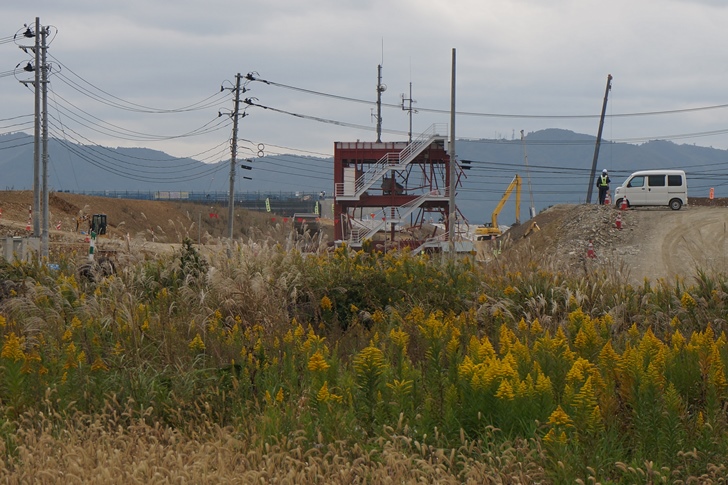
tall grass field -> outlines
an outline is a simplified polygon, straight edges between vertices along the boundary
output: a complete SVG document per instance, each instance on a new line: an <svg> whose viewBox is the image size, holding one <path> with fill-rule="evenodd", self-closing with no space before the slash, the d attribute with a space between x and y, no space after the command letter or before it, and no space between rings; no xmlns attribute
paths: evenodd
<svg viewBox="0 0 728 485"><path fill-rule="evenodd" d="M347 247L303 253L293 242L236 244L231 250L205 256L188 240L176 254L128 262L107 277L79 273L78 256L69 255L56 266L41 262L0 264L0 481L6 483L473 483L546 484L725 483L728 475L728 348L727 344L728 276L703 272L690 279L647 281L637 287L626 284L620 268L594 268L570 275L537 254L506 254L484 267L470 257L353 251Z"/></svg>

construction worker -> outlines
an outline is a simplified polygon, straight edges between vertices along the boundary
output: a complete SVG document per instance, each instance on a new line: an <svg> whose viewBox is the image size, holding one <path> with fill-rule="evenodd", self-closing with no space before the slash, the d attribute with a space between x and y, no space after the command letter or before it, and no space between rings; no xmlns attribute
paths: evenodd
<svg viewBox="0 0 728 485"><path fill-rule="evenodd" d="M608 175L608 170L604 169L601 175L597 178L596 185L599 191L599 204L604 206L606 196L609 190L609 184L611 181Z"/></svg>

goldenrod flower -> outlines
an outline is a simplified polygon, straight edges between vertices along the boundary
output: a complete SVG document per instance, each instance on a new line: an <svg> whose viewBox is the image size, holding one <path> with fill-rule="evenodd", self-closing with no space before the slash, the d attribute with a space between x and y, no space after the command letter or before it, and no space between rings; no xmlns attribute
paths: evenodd
<svg viewBox="0 0 728 485"><path fill-rule="evenodd" d="M277 393L275 398L276 402L282 403L284 400L284 392L282 386Z"/></svg>
<svg viewBox="0 0 728 485"><path fill-rule="evenodd" d="M198 332L198 334L189 342L188 347L193 351L200 352L204 351L206 347L204 342Z"/></svg>
<svg viewBox="0 0 728 485"><path fill-rule="evenodd" d="M395 379L392 383L386 383L387 387L391 389L396 396L400 397L404 397L410 394L413 384L413 380L399 380Z"/></svg>
<svg viewBox="0 0 728 485"><path fill-rule="evenodd" d="M409 342L409 338L410 338L408 333L400 329L392 329L389 334L390 340L404 352L406 351Z"/></svg>
<svg viewBox="0 0 728 485"><path fill-rule="evenodd" d="M362 350L353 360L353 366L358 375L368 375L376 378L384 372L385 368L385 361L384 356L381 350L370 345Z"/></svg>
<svg viewBox="0 0 728 485"><path fill-rule="evenodd" d="M94 371L108 371L109 369L107 365L105 363L101 358L100 356L97 356L95 360L93 362L91 366L91 370Z"/></svg>
<svg viewBox="0 0 728 485"><path fill-rule="evenodd" d="M512 384L507 380L503 380L500 385L495 395L498 398L504 400L514 400L515 394Z"/></svg>
<svg viewBox="0 0 728 485"><path fill-rule="evenodd" d="M680 301L682 307L688 310L694 309L697 305L697 304L695 300L688 292L684 292L682 296Z"/></svg>
<svg viewBox="0 0 728 485"><path fill-rule="evenodd" d="M4 328L6 325L6 318L2 315L0 315L0 328Z"/></svg>
<svg viewBox="0 0 728 485"><path fill-rule="evenodd" d="M2 350L0 353L0 357L11 359L14 363L25 359L25 354L22 348L23 346L23 339L19 338L13 331L10 334L5 336Z"/></svg>
<svg viewBox="0 0 728 485"><path fill-rule="evenodd" d="M317 394L317 400L322 403L329 402L342 402L344 396L334 394L329 391L328 387L328 383L326 380Z"/></svg>
<svg viewBox="0 0 728 485"><path fill-rule="evenodd" d="M321 309L325 311L330 311L332 308L332 303L328 296L324 295L321 299L320 304Z"/></svg>
<svg viewBox="0 0 728 485"><path fill-rule="evenodd" d="M320 350L317 350L310 358L308 362L308 369L313 372L321 372L325 371L331 367L326 361Z"/></svg>
<svg viewBox="0 0 728 485"><path fill-rule="evenodd" d="M559 405L551 414L548 420L548 424L556 426L573 426L570 418Z"/></svg>

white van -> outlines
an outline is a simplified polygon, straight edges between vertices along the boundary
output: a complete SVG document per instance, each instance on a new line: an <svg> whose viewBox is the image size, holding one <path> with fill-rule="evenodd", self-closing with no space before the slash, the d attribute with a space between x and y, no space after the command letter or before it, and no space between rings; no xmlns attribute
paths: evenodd
<svg viewBox="0 0 728 485"><path fill-rule="evenodd" d="M681 170L645 170L632 173L621 186L616 188L614 198L617 208L621 205L623 199L626 199L629 206L668 206L674 210L678 210L684 205L688 205L687 182L685 172Z"/></svg>

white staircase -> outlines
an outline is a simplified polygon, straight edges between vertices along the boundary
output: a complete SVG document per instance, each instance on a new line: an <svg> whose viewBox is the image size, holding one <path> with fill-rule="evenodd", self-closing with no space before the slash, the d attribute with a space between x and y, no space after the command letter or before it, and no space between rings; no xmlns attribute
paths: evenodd
<svg viewBox="0 0 728 485"><path fill-rule="evenodd" d="M401 151L397 153L388 153L381 158L377 163L371 165L354 183L353 191L348 194L344 183L337 183L335 189L337 199L344 200L359 200L362 194L372 187L375 183L383 178L389 171L396 170L403 170L425 149L438 139L444 140L447 129L447 124L434 124L416 138Z"/></svg>
<svg viewBox="0 0 728 485"><path fill-rule="evenodd" d="M385 229L388 225L401 223L424 203L428 201L448 199L448 195L438 190L433 190L397 208L398 211L397 218L382 219L369 226L360 225L352 227L350 233L349 244L353 247L360 246L364 240L368 239L378 232Z"/></svg>

